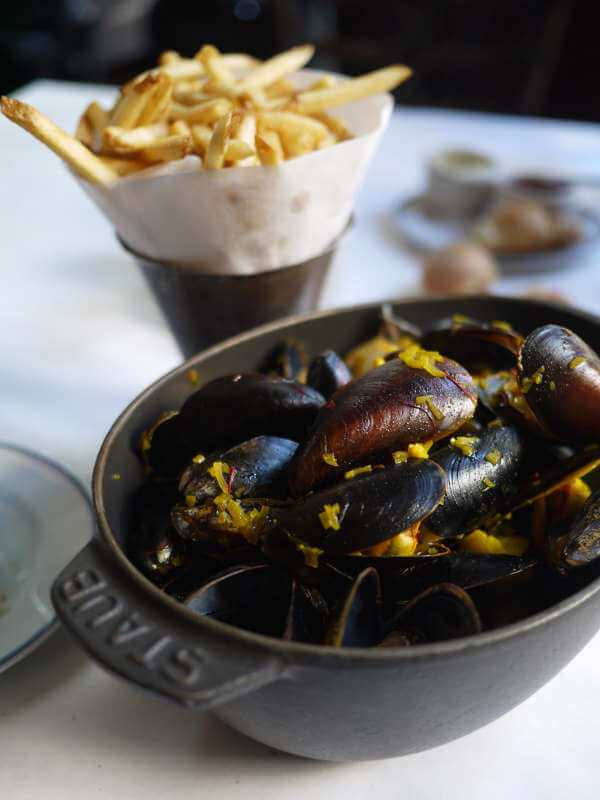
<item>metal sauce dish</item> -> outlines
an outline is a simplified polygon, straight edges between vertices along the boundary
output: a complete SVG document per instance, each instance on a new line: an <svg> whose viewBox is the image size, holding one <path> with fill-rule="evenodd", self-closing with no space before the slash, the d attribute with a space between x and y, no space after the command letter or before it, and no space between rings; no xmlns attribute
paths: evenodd
<svg viewBox="0 0 600 800"><path fill-rule="evenodd" d="M315 314L261 327L201 352L150 386L121 415L107 435L96 462L92 486L98 526L96 536L62 572L53 586L53 600L59 617L88 653L107 669L143 689L193 709L213 709L216 715L234 728L271 747L307 757L331 760L376 759L420 751L460 737L491 721L526 699L561 670L600 628L600 578L547 610L514 624L466 638L406 648L338 648L289 642L252 633L200 616L157 589L125 558L124 547L129 503L135 489L144 481L144 472L135 450L140 432L166 409L177 408L196 387L189 382L188 370L195 369L201 381L255 367L270 348L287 336L302 338L314 354L328 346L343 352L373 332L379 319L379 303ZM458 311L477 318L508 320L525 333L550 321L573 329L595 349L600 351L600 319L550 303L489 297L404 301L393 305L398 315L424 326Z"/></svg>

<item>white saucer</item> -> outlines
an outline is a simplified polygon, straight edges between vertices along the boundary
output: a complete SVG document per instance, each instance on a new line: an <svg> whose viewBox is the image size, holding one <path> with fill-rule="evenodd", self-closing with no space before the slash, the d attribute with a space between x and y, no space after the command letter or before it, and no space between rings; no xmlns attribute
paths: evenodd
<svg viewBox="0 0 600 800"><path fill-rule="evenodd" d="M58 624L50 599L50 590L53 580L60 571L90 539L94 528L94 520L88 495L78 481L55 464L33 453L13 446L0 443L0 672L17 662L41 643Z"/></svg>
<svg viewBox="0 0 600 800"><path fill-rule="evenodd" d="M590 251L590 246L596 247L600 226L598 216L589 209L581 207L569 207L568 215L580 228L582 232L581 238L567 246L544 251L525 253L494 253L503 274L512 275L549 272L556 270L577 266L582 258L587 256ZM471 238L472 220L434 218L428 214L426 200L424 194L405 199L393 214L394 224L408 246L421 253L444 247L458 240Z"/></svg>

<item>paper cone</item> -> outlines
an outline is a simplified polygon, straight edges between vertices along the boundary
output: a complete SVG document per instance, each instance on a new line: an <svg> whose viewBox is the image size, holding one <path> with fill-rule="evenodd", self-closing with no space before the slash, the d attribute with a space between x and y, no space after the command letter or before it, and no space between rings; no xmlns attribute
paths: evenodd
<svg viewBox="0 0 600 800"><path fill-rule="evenodd" d="M78 178L82 186L113 224L123 242L134 251L159 261L173 262L210 273L247 275L301 263L324 252L348 225L357 193L376 147L389 119L393 103L390 94L380 94L333 110L348 126L354 138L285 162L276 167L256 166L203 170L197 157L193 156L122 178L109 185L97 185ZM304 69L293 77L299 87L306 86L326 73Z"/></svg>

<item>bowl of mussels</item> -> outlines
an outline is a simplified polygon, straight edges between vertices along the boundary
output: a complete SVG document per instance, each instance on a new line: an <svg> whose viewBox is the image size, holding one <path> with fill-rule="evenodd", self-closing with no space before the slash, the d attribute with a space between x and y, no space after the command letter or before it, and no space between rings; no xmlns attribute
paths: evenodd
<svg viewBox="0 0 600 800"><path fill-rule="evenodd" d="M600 628L600 384L600 320L551 303L486 297L371 304L286 320L237 336L193 357L149 387L120 416L104 440L92 477L98 534L56 579L52 598L63 623L100 664L139 687L192 709L209 709L234 728L271 747L312 758L343 760L390 757L430 748L473 731L519 704L557 673Z"/></svg>

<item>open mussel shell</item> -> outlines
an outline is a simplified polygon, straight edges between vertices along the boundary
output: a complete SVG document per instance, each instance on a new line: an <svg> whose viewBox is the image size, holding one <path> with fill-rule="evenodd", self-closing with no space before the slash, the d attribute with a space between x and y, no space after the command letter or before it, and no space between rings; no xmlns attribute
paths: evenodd
<svg viewBox="0 0 600 800"><path fill-rule="evenodd" d="M358 575L347 594L332 615L325 636L325 644L346 647L369 647L377 645L381 641L382 631L381 604L381 593L377 571L369 567Z"/></svg>
<svg viewBox="0 0 600 800"><path fill-rule="evenodd" d="M488 323L472 320L461 315L457 315L449 319L442 320L422 335L421 344L425 349L436 350L462 364L470 370L477 371L481 368L490 369L507 369L516 366L517 357L523 337L508 324L500 321Z"/></svg>
<svg viewBox="0 0 600 800"><path fill-rule="evenodd" d="M217 495L222 491L217 480L209 471L215 462L226 463L229 469L228 479L228 492L235 497L246 496L276 496L287 489L287 467L297 448L297 443L285 438L270 436L258 436L223 451L214 452L206 456L203 461L193 461L186 467L179 481L179 491L187 497L194 497L197 504Z"/></svg>
<svg viewBox="0 0 600 800"><path fill-rule="evenodd" d="M405 636L409 643L423 643L440 641L472 635L480 632L482 628L481 620L473 602L467 593L459 587L450 583L444 583L430 587L417 596L401 609L397 613L385 626L386 636L396 631Z"/></svg>
<svg viewBox="0 0 600 800"><path fill-rule="evenodd" d="M294 641L322 642L328 615L328 606L317 588L304 586L278 567L264 563L233 565L214 575L188 593L182 600L187 606L198 613L254 632ZM186 584L181 580L171 588L170 593L179 592ZM187 580L188 587L192 580Z"/></svg>
<svg viewBox="0 0 600 800"><path fill-rule="evenodd" d="M395 450L407 448L408 444L440 439L455 430L474 414L477 397L472 378L464 368L449 359L439 359L434 366L440 375L434 375L424 369L409 366L399 358L393 358L342 388L328 404L321 409L306 440L299 448L290 466L290 487L296 496L330 482L354 466L371 463Z"/></svg>
<svg viewBox="0 0 600 800"><path fill-rule="evenodd" d="M287 619L292 597L292 580L286 572L268 564L236 565L226 569L214 576L186 597L185 605L198 613L247 630L272 636L280 637L286 628Z"/></svg>
<svg viewBox="0 0 600 800"><path fill-rule="evenodd" d="M392 557L347 556L330 556L326 559L347 575L356 575L367 567L374 567L379 574L383 594L387 605L407 601L430 586L442 583L451 583L467 590L502 581L510 576L527 573L538 566L539 560L533 556L520 557L505 555L495 555L466 552L449 552L433 555L423 555Z"/></svg>
<svg viewBox="0 0 600 800"><path fill-rule="evenodd" d="M567 445L548 442L536 442L534 446L530 447L521 468L520 486L511 501L513 511L530 504L539 498L546 496L563 485L584 476L600 465L600 444L587 445L576 448Z"/></svg>
<svg viewBox="0 0 600 800"><path fill-rule="evenodd" d="M579 337L569 329L555 325L546 325L533 331L523 342L519 359L520 382L527 402L540 422L554 434L566 440L600 441L600 360L597 354Z"/></svg>
<svg viewBox="0 0 600 800"><path fill-rule="evenodd" d="M427 459L411 460L386 469L377 469L349 480L344 480L295 502L277 509L276 515L279 527L304 543L328 553L346 553L363 549L387 540L425 518L436 508L444 494L445 478L443 470L435 463Z"/></svg>
<svg viewBox="0 0 600 800"><path fill-rule="evenodd" d="M438 536L447 537L468 532L480 526L493 516L510 508L512 498L518 489L517 475L525 453L526 441L515 426L495 425L486 428L477 436L465 441L461 446L451 444L433 453L430 457L444 470L446 477L446 490L443 502L427 520L427 527Z"/></svg>
<svg viewBox="0 0 600 800"><path fill-rule="evenodd" d="M281 376L287 379L304 381L306 375L306 371L308 363L308 357L304 345L300 340L293 338L288 338L274 347L267 355L259 365L258 372L268 374Z"/></svg>
<svg viewBox="0 0 600 800"><path fill-rule="evenodd" d="M194 454L192 449L186 440L183 426L178 412L172 411L162 415L147 432L143 433L141 448L143 457L154 477L175 479L185 464Z"/></svg>
<svg viewBox="0 0 600 800"><path fill-rule="evenodd" d="M329 614L329 607L322 594L316 587L306 585L293 579L290 603L286 617L282 638L286 640L321 643L324 637Z"/></svg>
<svg viewBox="0 0 600 800"><path fill-rule="evenodd" d="M514 425L527 434L540 438L555 438L538 420L529 406L522 391L515 371L511 372L501 371L480 378L477 388L479 400L477 415L483 420L488 422L498 417L507 423Z"/></svg>
<svg viewBox="0 0 600 800"><path fill-rule="evenodd" d="M560 567L567 569L573 569L589 566L600 557L600 489L596 489L589 497L574 521L570 524L563 541L562 547L556 555L556 559Z"/></svg>
<svg viewBox="0 0 600 800"><path fill-rule="evenodd" d="M336 392L351 381L353 377L349 369L339 355L332 350L326 350L314 357L309 363L306 383L311 386L322 394L327 399Z"/></svg>

